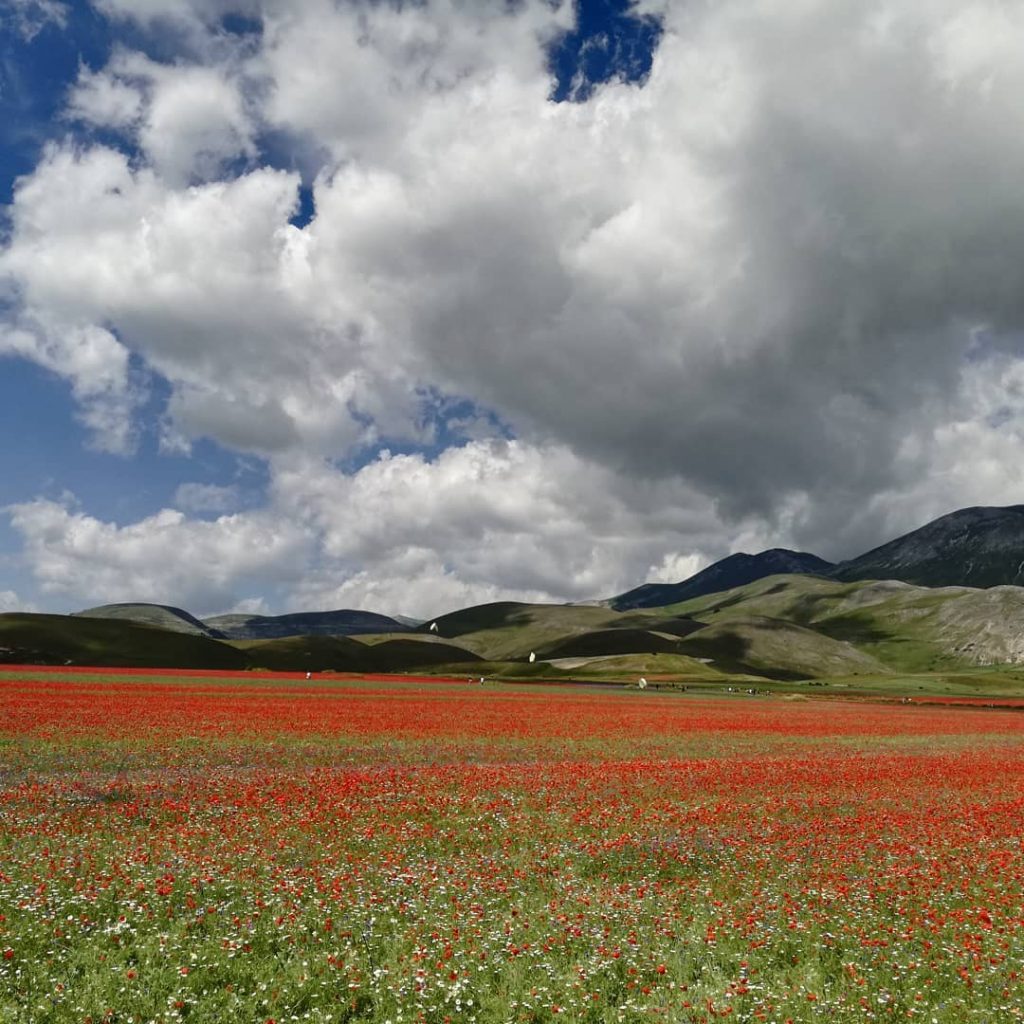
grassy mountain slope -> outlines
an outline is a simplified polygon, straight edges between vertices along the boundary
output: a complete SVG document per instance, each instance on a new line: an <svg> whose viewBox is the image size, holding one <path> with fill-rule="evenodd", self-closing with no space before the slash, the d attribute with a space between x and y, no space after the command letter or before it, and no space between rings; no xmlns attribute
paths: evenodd
<svg viewBox="0 0 1024 1024"><path fill-rule="evenodd" d="M173 606L145 603L117 603L90 608L73 614L76 617L83 617L127 621L187 634L223 639L224 635L184 610Z"/></svg>
<svg viewBox="0 0 1024 1024"><path fill-rule="evenodd" d="M786 573L828 575L835 566L813 554L776 548L755 554L737 553L720 560L683 581L672 584L646 584L611 599L607 604L617 610L661 607L748 584L764 577Z"/></svg>
<svg viewBox="0 0 1024 1024"><path fill-rule="evenodd" d="M723 672L758 675L772 679L789 680L851 674L883 673L887 667L877 659L863 652L849 642L832 638L819 632L779 619L754 615L742 616L737 615L715 623L680 642L681 651L691 656L708 659L712 667Z"/></svg>
<svg viewBox="0 0 1024 1024"><path fill-rule="evenodd" d="M469 608L438 618L436 635L443 638L455 638L459 644L490 660L514 660L526 658L533 651L540 658L545 647L597 630L631 630L638 633L653 630L676 636L684 636L702 625L688 618L660 609L621 613L599 606L530 604L511 602L501 602ZM650 652L650 645L641 641L636 653ZM621 644L618 649L607 653L625 653ZM430 622L419 628L429 632Z"/></svg>
<svg viewBox="0 0 1024 1024"><path fill-rule="evenodd" d="M291 637L282 639L232 641L231 646L242 652L251 666L272 671L364 671L363 664L366 647L358 641L342 637Z"/></svg>
<svg viewBox="0 0 1024 1024"><path fill-rule="evenodd" d="M398 633L409 632L412 628L384 615L357 610L343 609L333 611L292 613L278 616L235 614L215 616L204 621L206 626L233 640L275 639L294 636L347 636L381 632Z"/></svg>
<svg viewBox="0 0 1024 1024"><path fill-rule="evenodd" d="M678 654L659 653L655 654L630 654L581 659L574 658L554 660L553 666L577 679L622 680L633 682L641 675L655 682L660 677L669 677L684 683L706 683L725 684L730 682L730 678L709 665L690 657Z"/></svg>
<svg viewBox="0 0 1024 1024"><path fill-rule="evenodd" d="M118 619L13 613L0 615L0 663L105 665L116 666L227 669L245 669L248 661L243 653L220 641Z"/></svg>
<svg viewBox="0 0 1024 1024"><path fill-rule="evenodd" d="M616 616L608 608L586 605L531 604L518 602L495 602L459 610L439 617L418 627L418 632L432 632L439 637L450 638L496 630L526 628L538 625L569 630L595 628ZM429 629L436 622L436 630Z"/></svg>
<svg viewBox="0 0 1024 1024"><path fill-rule="evenodd" d="M1024 588L999 587L983 590L959 587L929 589L895 581L847 583L797 576L770 577L747 586L674 606L672 610L718 623L751 616L764 616L784 620L810 629L833 640L849 642L894 670L925 671L974 665L983 666L1024 660Z"/></svg>
<svg viewBox="0 0 1024 1024"><path fill-rule="evenodd" d="M630 654L681 653L683 640L669 634L644 630L623 628L595 630L563 638L541 646L536 652L538 658L545 660L564 658L578 658Z"/></svg>
<svg viewBox="0 0 1024 1024"><path fill-rule="evenodd" d="M308 636L266 640L233 641L232 645L244 654L252 666L278 671L400 672L458 663L477 663L477 656L456 646L442 643L429 643L401 638L384 640L372 645L348 637Z"/></svg>
<svg viewBox="0 0 1024 1024"><path fill-rule="evenodd" d="M466 665L471 668L481 660L478 655L460 646L442 643L426 644L412 638L395 638L373 645L370 649L371 666L368 671L386 672L433 668L446 665Z"/></svg>

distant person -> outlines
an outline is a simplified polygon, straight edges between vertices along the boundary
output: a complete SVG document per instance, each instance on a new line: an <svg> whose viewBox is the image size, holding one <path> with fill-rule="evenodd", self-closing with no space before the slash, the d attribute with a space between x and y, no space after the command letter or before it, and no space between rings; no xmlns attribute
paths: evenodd
<svg viewBox="0 0 1024 1024"><path fill-rule="evenodd" d="M310 680L312 675L311 671L307 670L305 676L306 680Z"/></svg>

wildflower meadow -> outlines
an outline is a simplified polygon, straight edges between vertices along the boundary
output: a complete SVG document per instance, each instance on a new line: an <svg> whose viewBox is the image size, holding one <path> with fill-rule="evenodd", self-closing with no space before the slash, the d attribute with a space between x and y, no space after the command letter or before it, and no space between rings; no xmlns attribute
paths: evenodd
<svg viewBox="0 0 1024 1024"><path fill-rule="evenodd" d="M1013 707L627 692L623 689L470 685L464 680L259 678L253 674L64 672L23 668L0 672L0 1020L11 1024L191 1022L434 1024L449 1022L684 1022L1011 1021L1024 1016L1024 712Z"/></svg>

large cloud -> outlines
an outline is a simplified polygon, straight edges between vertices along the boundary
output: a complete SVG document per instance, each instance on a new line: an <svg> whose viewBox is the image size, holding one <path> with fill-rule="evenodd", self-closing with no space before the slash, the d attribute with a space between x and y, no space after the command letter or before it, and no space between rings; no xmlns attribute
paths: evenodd
<svg viewBox="0 0 1024 1024"><path fill-rule="evenodd" d="M0 591L0 614L15 612L33 612L37 610L32 603L22 600L17 593L11 590Z"/></svg>
<svg viewBox="0 0 1024 1024"><path fill-rule="evenodd" d="M618 574L588 572L576 538L596 528L583 511L614 496L630 529L642 529L649 499L716 509L717 534L655 533L663 551L634 549L621 565L662 574L730 547L739 523L757 523L745 539L794 540L839 557L977 495L1016 496L975 454L980 445L998 466L1022 411L1011 401L997 419L972 407L973 395L1002 393L1015 375L1024 321L1024 147L1019 100L1024 69L1012 44L1024 27L1024 7L960 1L725 0L716 4L643 4L663 14L665 30L644 87L611 81L584 103L553 105L544 47L572 18L568 4L437 1L415 4L267 0L210 7L184 0L104 0L101 9L147 26L171 21L188 29L188 51L173 65L118 51L107 68L86 70L69 100L71 117L119 131L136 158L79 139L53 146L15 194L10 242L0 263L19 302L21 338L29 323L50 325L49 341L17 350L43 362L65 333L104 329L114 340L100 388L95 367L63 366L96 429L115 437L132 407L122 349L134 351L173 388L168 411L178 433L273 457L282 498L307 458L343 457L381 439L429 440L423 395L465 395L502 416L523 447L490 457L496 490L529 473L513 452L567 452L585 471L553 478L574 497L565 533L511 543L533 527L500 516L493 500L476 527L420 488L425 538L407 530L418 563L336 546L334 525L321 516L314 525L335 562L303 591L328 596L411 573L461 588L581 596L599 594ZM443 481L444 457L435 464L383 460L356 477L328 474L336 508L360 507L373 474ZM294 227L300 174L267 167L269 157L314 175L315 218ZM227 40L216 19L231 11L260 20L260 35ZM516 556L458 555L476 542ZM194 119L196 96L212 97L201 124Z"/></svg>
<svg viewBox="0 0 1024 1024"><path fill-rule="evenodd" d="M450 449L431 462L420 455L383 455L354 474L344 474L322 461L294 461L276 468L267 508L205 520L191 519L174 508L123 526L101 521L69 505L39 499L12 508L12 523L24 540L27 560L43 592L68 607L103 601L160 599L185 605L201 613L220 611L274 590L272 603L288 607L367 607L394 613L435 615L459 606L497 599L540 600L585 599L620 592L642 575L656 574L667 553L678 565L687 551L706 550L720 555L721 526L711 505L677 483L649 482L636 493L613 475L563 448L535 448L520 442L480 441ZM178 490L180 508L208 508L223 495L194 485Z"/></svg>
<svg viewBox="0 0 1024 1024"><path fill-rule="evenodd" d="M102 521L65 504L42 499L10 507L11 524L24 538L25 555L42 593L66 607L117 601L156 601L179 604L205 611L229 609L253 587L268 588L281 581L289 581L309 558L310 539L301 529L265 514L223 516L211 522L187 519L179 510L165 509L143 520L123 526Z"/></svg>
<svg viewBox="0 0 1024 1024"><path fill-rule="evenodd" d="M118 51L101 73L83 69L68 102L68 116L98 127L134 131L148 163L171 185L186 185L194 180L215 178L232 160L255 157L254 126L248 114L239 83L229 68L162 64L136 53Z"/></svg>
<svg viewBox="0 0 1024 1024"><path fill-rule="evenodd" d="M92 445L98 449L123 454L130 453L134 446L133 413L144 397L144 391L131 372L129 351L106 329L96 324L64 321L61 317L44 313L36 317L23 315L18 323L7 325L0 323L0 355L25 357L70 381L79 412L78 418L89 431Z"/></svg>

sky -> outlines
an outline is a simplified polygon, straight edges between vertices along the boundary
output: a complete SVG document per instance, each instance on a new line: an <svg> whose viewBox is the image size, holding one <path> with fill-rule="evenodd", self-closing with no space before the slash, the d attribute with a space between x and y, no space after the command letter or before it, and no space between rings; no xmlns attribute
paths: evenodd
<svg viewBox="0 0 1024 1024"><path fill-rule="evenodd" d="M835 560L853 556L959 506L1024 501L1024 51L1024 2L985 0L103 0L0 0L0 610L69 611L112 601L157 601L202 614L357 608L424 618L487 600L578 601L610 596L647 581L676 582L726 554L784 545Z"/></svg>

